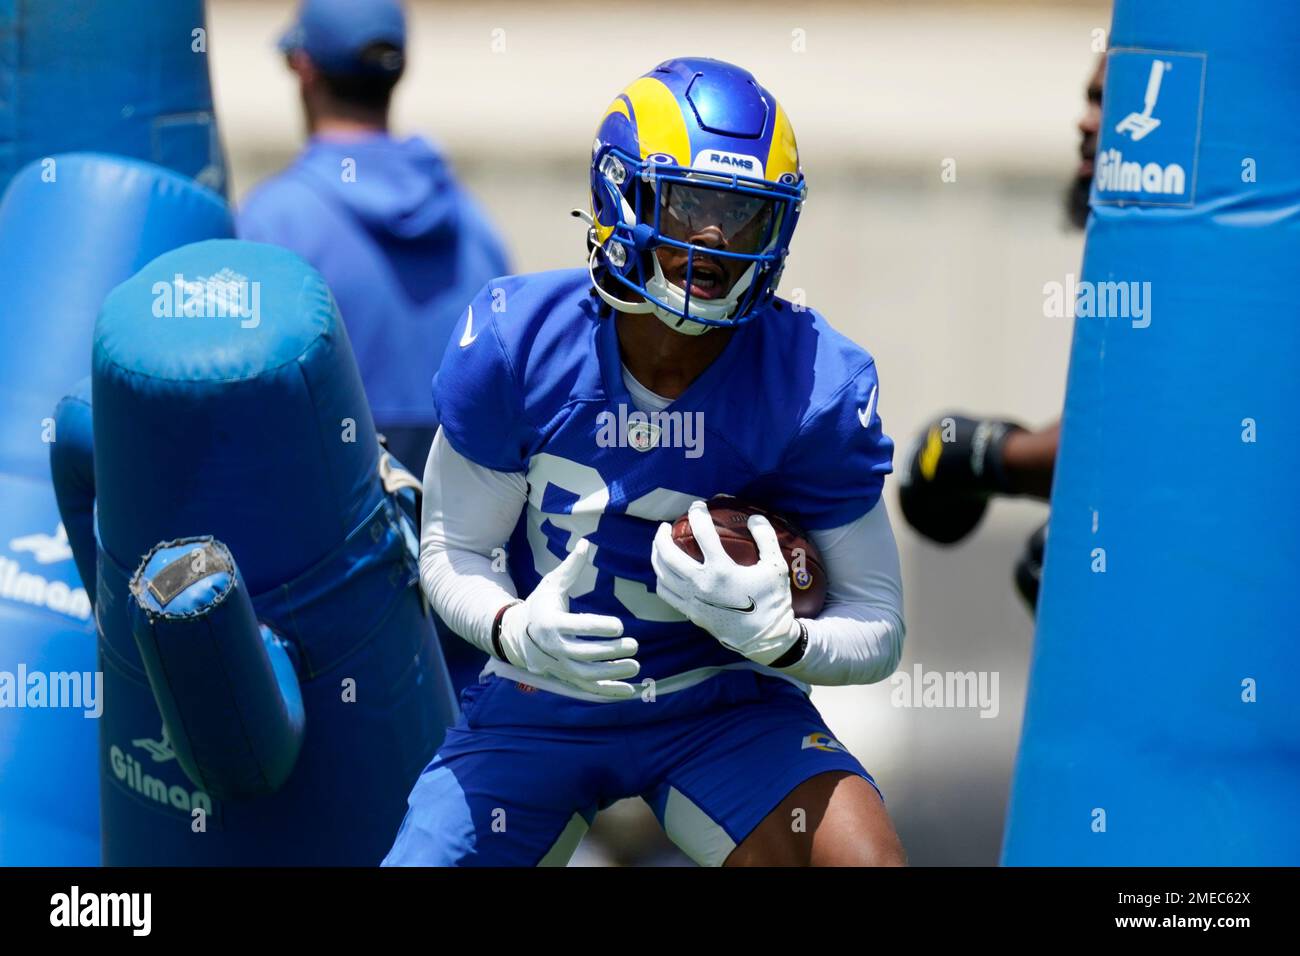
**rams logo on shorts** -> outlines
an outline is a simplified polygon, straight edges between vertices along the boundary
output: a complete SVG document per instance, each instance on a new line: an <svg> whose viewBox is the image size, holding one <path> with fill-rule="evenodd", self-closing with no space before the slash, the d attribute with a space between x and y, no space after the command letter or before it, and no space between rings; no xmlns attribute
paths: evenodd
<svg viewBox="0 0 1300 956"><path fill-rule="evenodd" d="M824 751L836 751L847 753L847 748L825 731L818 731L803 737L801 749L816 749Z"/></svg>

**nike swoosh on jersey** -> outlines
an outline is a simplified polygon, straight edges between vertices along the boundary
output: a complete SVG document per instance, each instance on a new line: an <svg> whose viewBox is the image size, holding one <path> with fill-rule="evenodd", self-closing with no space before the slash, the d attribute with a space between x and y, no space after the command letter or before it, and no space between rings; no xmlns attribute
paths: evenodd
<svg viewBox="0 0 1300 956"><path fill-rule="evenodd" d="M701 603L720 609L733 611L741 613L751 613L757 608L754 600L751 596L747 607L727 605L713 602L700 598Z"/></svg>
<svg viewBox="0 0 1300 956"><path fill-rule="evenodd" d="M460 347L464 348L472 344L477 337L477 333L473 333L473 323L472 304L467 311L467 321L464 332L459 342Z"/></svg>
<svg viewBox="0 0 1300 956"><path fill-rule="evenodd" d="M876 401L878 386L873 386L866 406L857 412L860 422L864 428L869 428L874 412L874 408Z"/></svg>

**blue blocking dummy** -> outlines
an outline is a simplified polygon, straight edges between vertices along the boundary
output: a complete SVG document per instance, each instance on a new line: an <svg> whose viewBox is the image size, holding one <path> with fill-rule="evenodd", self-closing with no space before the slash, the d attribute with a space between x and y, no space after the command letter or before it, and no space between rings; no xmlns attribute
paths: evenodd
<svg viewBox="0 0 1300 956"><path fill-rule="evenodd" d="M99 3L82 0L0 0L0 192L23 165L64 151L101 150L155 162L225 193L226 172L215 121L210 88L203 0L115 0Z"/></svg>
<svg viewBox="0 0 1300 956"><path fill-rule="evenodd" d="M1294 486L1300 463L1295 423L1300 353L1300 162L1300 6L1291 0L1116 0L1104 96L1104 110L1071 360L1027 708L1005 839L1004 862L1033 865L1300 865L1300 718L1294 695L1300 667L1300 515Z"/></svg>
<svg viewBox="0 0 1300 956"><path fill-rule="evenodd" d="M456 711L443 661L418 590L414 534L392 481L385 482L372 420L344 327L324 280L299 257L276 247L236 240L194 244L159 257L109 295L96 326L92 376L100 645L106 692L100 744L104 861L109 864L377 864L392 843L413 781L432 755Z"/></svg>
<svg viewBox="0 0 1300 956"><path fill-rule="evenodd" d="M202 239L232 235L232 221L223 199L182 176L149 163L98 154L66 154L30 164L15 176L0 205L0 516L0 865L93 865L99 861L97 726L104 695L97 673L91 601L82 583L95 581L88 386L59 403L79 378L89 375L93 324L107 292L165 250ZM52 458L67 479L58 490L69 506L62 524L49 474ZM0 31L0 45L14 39Z"/></svg>

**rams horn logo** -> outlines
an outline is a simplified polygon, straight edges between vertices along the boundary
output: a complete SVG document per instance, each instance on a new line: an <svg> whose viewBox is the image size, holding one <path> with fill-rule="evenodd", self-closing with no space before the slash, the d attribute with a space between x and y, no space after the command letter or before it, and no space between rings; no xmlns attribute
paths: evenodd
<svg viewBox="0 0 1300 956"><path fill-rule="evenodd" d="M835 751L847 753L847 748L825 731L819 731L807 735L803 739L801 749L816 749L824 751Z"/></svg>

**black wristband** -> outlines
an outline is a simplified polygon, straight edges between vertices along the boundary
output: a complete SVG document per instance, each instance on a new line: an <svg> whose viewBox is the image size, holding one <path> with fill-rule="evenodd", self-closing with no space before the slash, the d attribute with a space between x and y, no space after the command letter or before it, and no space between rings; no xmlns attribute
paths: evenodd
<svg viewBox="0 0 1300 956"><path fill-rule="evenodd" d="M1008 421L988 421L980 423L979 427L988 429L990 436L983 457L983 483L987 490L997 494L1014 495L1018 493L1011 478L1006 469L1003 451L1007 441L1012 435L1027 430L1021 425Z"/></svg>
<svg viewBox="0 0 1300 956"><path fill-rule="evenodd" d="M491 629L491 644L493 652L502 662L510 663L500 642L500 632L504 615L508 609L522 602L516 601L507 604L500 608L496 614Z"/></svg>
<svg viewBox="0 0 1300 956"><path fill-rule="evenodd" d="M791 666L797 663L802 659L806 652L809 640L807 629L802 621L797 621L800 629L800 635L791 647L768 666L775 668L783 668Z"/></svg>

